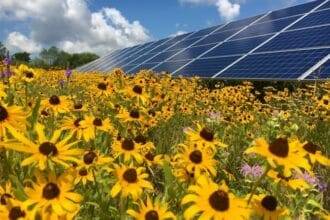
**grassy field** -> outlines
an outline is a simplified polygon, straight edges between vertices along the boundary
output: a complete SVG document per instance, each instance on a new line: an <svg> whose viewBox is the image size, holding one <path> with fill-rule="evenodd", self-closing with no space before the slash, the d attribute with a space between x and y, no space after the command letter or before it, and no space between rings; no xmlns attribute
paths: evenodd
<svg viewBox="0 0 330 220"><path fill-rule="evenodd" d="M106 75L96 72L85 74L68 71L48 71L21 66L12 68L12 74L4 76L0 85L0 140L0 219L144 219L148 220L167 219L268 219L329 219L330 135L330 82L322 82L276 87L264 86L260 83L243 82L233 85L218 82L206 83L196 78L172 78L167 75L156 75L145 70L134 76L127 76L119 68Z"/></svg>

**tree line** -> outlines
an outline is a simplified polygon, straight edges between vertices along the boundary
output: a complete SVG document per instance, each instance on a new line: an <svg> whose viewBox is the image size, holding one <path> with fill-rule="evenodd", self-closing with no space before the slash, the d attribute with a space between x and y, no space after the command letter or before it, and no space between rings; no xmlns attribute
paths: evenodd
<svg viewBox="0 0 330 220"><path fill-rule="evenodd" d="M23 64L27 64L32 67L48 69L63 69L68 68L73 69L80 66L99 58L99 56L93 53L88 52L78 53L68 53L56 47L53 46L49 48L45 48L35 57L31 58L31 54L27 52L18 52L12 55L11 56L12 63L15 65ZM0 60L3 60L7 55L8 51L6 47L0 42Z"/></svg>

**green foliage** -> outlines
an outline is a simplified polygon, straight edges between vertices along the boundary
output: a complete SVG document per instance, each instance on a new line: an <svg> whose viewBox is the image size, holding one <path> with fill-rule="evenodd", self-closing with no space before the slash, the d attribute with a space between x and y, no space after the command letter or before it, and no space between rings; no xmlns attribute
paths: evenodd
<svg viewBox="0 0 330 220"><path fill-rule="evenodd" d="M3 60L6 56L8 50L7 49L2 43L1 41L0 43L0 60Z"/></svg>
<svg viewBox="0 0 330 220"><path fill-rule="evenodd" d="M16 65L23 64L27 64L29 63L31 59L30 57L30 53L24 52L17 52L19 53L15 53L12 57L13 60Z"/></svg>

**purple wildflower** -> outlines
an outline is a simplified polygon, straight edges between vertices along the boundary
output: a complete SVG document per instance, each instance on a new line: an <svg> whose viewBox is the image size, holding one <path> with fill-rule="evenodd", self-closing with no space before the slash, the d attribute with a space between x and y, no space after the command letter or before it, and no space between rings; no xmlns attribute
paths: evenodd
<svg viewBox="0 0 330 220"><path fill-rule="evenodd" d="M244 163L241 168L241 174L246 177L258 178L258 177L262 176L263 172L263 168L259 165L255 165L251 166L249 164L245 163Z"/></svg>
<svg viewBox="0 0 330 220"><path fill-rule="evenodd" d="M65 75L67 78L71 78L70 77L72 74L72 70L68 68L65 73Z"/></svg>
<svg viewBox="0 0 330 220"><path fill-rule="evenodd" d="M6 57L3 61L4 65L9 66L12 62L10 57Z"/></svg>

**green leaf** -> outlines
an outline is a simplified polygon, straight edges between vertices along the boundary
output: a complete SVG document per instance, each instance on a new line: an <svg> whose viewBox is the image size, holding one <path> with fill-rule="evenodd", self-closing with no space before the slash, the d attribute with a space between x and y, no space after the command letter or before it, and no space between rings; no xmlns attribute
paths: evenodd
<svg viewBox="0 0 330 220"><path fill-rule="evenodd" d="M16 197L17 198L22 201L26 200L28 198L25 193L24 191L24 187L17 177L13 175L10 175L9 177L11 181L16 187L16 190L15 188L14 193Z"/></svg>

